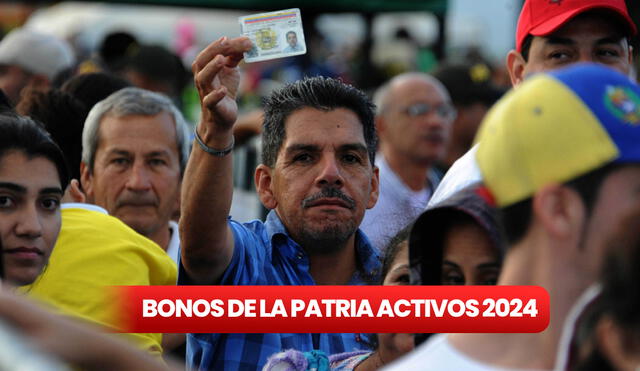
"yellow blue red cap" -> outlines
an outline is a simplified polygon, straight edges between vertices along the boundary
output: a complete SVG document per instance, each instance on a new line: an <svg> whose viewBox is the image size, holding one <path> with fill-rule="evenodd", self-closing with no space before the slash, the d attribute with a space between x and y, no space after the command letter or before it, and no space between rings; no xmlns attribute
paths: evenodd
<svg viewBox="0 0 640 371"><path fill-rule="evenodd" d="M476 139L479 145L476 157L484 182L494 196L498 207L504 207L529 198L541 187L553 183L563 183L595 170L611 162L640 162L640 87L629 78L609 68L594 64L578 64L567 68L535 76L510 92L493 107L484 120Z"/></svg>

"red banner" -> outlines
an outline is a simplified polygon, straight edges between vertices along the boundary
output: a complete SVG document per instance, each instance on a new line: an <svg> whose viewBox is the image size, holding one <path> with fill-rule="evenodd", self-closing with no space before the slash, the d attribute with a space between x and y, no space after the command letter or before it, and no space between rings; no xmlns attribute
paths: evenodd
<svg viewBox="0 0 640 371"><path fill-rule="evenodd" d="M544 288L536 286L124 286L117 287L122 317L122 332L203 333L421 333L530 333L543 331L549 324L549 295Z"/></svg>

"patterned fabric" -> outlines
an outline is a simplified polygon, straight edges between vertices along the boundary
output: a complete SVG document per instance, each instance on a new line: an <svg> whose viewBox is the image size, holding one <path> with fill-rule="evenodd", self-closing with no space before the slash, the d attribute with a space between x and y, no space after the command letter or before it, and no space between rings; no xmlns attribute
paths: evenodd
<svg viewBox="0 0 640 371"><path fill-rule="evenodd" d="M361 363L366 359L374 353L370 351L356 351L352 352L337 354L329 356L330 369L334 371L352 371Z"/></svg>
<svg viewBox="0 0 640 371"><path fill-rule="evenodd" d="M351 371L372 354L372 351L361 350L336 354L328 356L324 352L320 351L301 352L296 350L291 349L271 356L262 371Z"/></svg>
<svg viewBox="0 0 640 371"><path fill-rule="evenodd" d="M235 247L233 257L221 280L220 285L314 285L315 283L309 272L309 259L304 250L290 238L276 213L272 210L264 223L258 220L243 224L230 220L229 224L234 234ZM270 355L289 349L304 351L320 350L328 354L333 354L367 348L367 337L361 334L304 334L189 334L187 338L187 364L190 369L211 370L260 370ZM380 258L362 232L358 231L356 236L357 270L348 284L353 285L363 285L379 281ZM179 284L189 284L188 276L180 263Z"/></svg>

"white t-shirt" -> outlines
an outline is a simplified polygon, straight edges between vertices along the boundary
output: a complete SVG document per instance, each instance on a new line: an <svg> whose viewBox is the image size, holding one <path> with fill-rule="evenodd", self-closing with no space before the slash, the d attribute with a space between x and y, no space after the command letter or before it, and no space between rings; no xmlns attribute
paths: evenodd
<svg viewBox="0 0 640 371"><path fill-rule="evenodd" d="M453 347L447 339L447 334L435 334L428 341L410 353L384 368L383 371L427 370L442 371L507 371L508 369L499 368L475 361Z"/></svg>
<svg viewBox="0 0 640 371"><path fill-rule="evenodd" d="M179 227L177 223L171 220L169 222L169 227L171 236L166 252L177 265L178 259L180 252L180 246Z"/></svg>
<svg viewBox="0 0 640 371"><path fill-rule="evenodd" d="M425 177L425 189L416 192L410 189L393 171L388 165L382 155L378 155L376 163L379 169L380 185L379 197L375 206L371 209L367 210L360 227L373 245L378 251L382 251L394 235L417 218L424 210L429 200L431 190Z"/></svg>

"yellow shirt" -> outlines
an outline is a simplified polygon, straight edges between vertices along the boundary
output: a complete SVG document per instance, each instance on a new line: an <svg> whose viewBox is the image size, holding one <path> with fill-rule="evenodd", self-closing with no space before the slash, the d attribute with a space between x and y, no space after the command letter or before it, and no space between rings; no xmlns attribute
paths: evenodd
<svg viewBox="0 0 640 371"><path fill-rule="evenodd" d="M62 313L81 318L93 323L110 328L115 328L118 324L116 305L110 286L119 285L176 285L177 266L160 246L133 230L118 219L103 212L86 209L90 207L96 209L93 205L72 204L62 209L62 228L48 264L39 278L33 284L20 288L25 294L57 308ZM141 348L155 354L162 354L162 333L136 334L121 334L133 341Z"/></svg>

